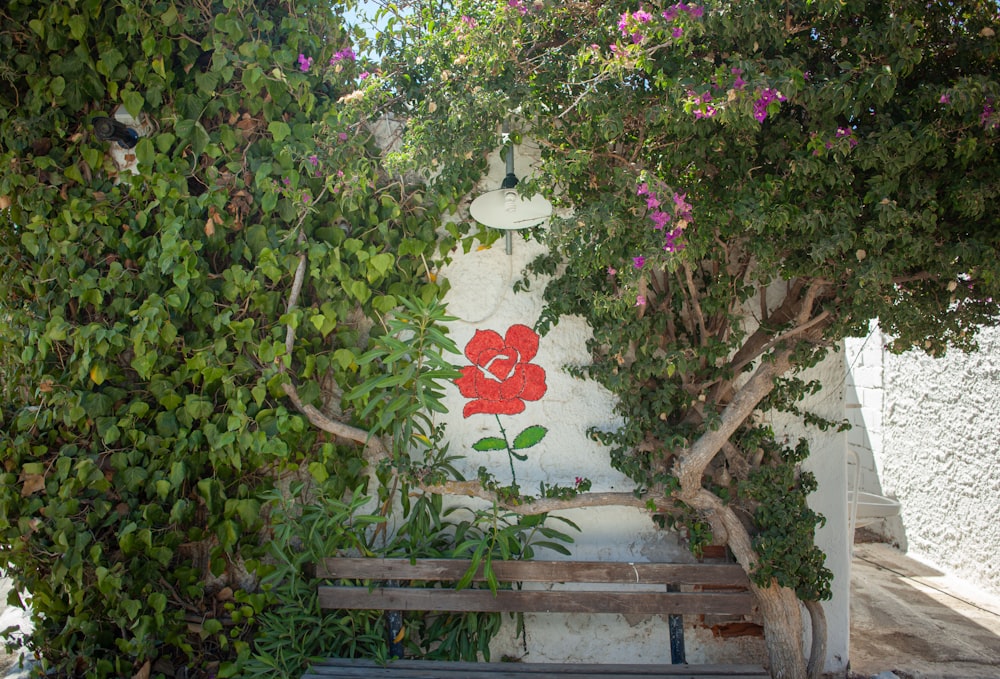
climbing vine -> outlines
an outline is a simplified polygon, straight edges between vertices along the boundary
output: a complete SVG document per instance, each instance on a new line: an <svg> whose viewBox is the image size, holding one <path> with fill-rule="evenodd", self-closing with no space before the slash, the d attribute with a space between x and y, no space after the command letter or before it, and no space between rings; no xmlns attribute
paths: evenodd
<svg viewBox="0 0 1000 679"><path fill-rule="evenodd" d="M447 218L485 165L478 159L435 179L391 170L383 159L400 131L389 110L398 103L375 63L363 57L369 39L343 21L344 5L266 0L14 2L0 8L0 264L5 282L0 303L2 401L0 405L0 555L23 603L30 602L35 629L23 642L47 670L66 677L234 676L251 654L257 619L275 600L258 589L279 491L292 482L379 496L359 443L311 425L311 416L366 432L400 420L393 390L435 384L418 366L392 384L378 381L392 360L372 350L398 335L399 311L433 308L446 286L435 275L440 262L466 238L464 226ZM101 137L94 124L103 117L138 131L134 146ZM429 430L388 430L406 441ZM418 395L419 407L434 402L433 388Z"/></svg>

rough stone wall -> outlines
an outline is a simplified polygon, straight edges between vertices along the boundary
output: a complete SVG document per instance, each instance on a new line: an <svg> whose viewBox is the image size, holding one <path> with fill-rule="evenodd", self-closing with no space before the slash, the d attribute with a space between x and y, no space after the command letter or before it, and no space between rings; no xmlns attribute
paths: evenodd
<svg viewBox="0 0 1000 679"><path fill-rule="evenodd" d="M897 356L881 350L887 339L876 329L864 347L859 339L849 343L848 413L861 427L849 434L850 444L862 455L862 489L896 498L902 503L901 518L873 526L914 556L989 591L1000 594L1000 563L995 556L1000 543L998 508L1000 484L1000 328L982 330L979 352L970 355L955 351L937 360L916 351Z"/></svg>

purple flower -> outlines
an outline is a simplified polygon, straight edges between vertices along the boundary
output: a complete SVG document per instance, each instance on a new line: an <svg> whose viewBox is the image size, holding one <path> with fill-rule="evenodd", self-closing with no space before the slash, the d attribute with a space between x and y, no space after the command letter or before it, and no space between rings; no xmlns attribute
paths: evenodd
<svg viewBox="0 0 1000 679"><path fill-rule="evenodd" d="M508 7L515 9L522 15L526 14L528 10L524 3L520 0L508 0Z"/></svg>
<svg viewBox="0 0 1000 679"><path fill-rule="evenodd" d="M678 17L678 12L676 6L667 9L662 12L662 17L668 21L672 21Z"/></svg>
<svg viewBox="0 0 1000 679"><path fill-rule="evenodd" d="M641 196L649 194L648 185L649 184L645 183L640 184L637 191L637 195Z"/></svg>
<svg viewBox="0 0 1000 679"><path fill-rule="evenodd" d="M661 205L658 199L655 195L650 195L647 199L646 204L648 209L655 209Z"/></svg>
<svg viewBox="0 0 1000 679"><path fill-rule="evenodd" d="M628 33L628 24L629 14L630 13L626 12L620 15L620 19L618 25L620 32L624 35Z"/></svg>
<svg viewBox="0 0 1000 679"><path fill-rule="evenodd" d="M764 88L760 93L757 100L754 103L754 118L759 122L763 123L768 114L768 105L774 101L785 102L786 98L773 88Z"/></svg>
<svg viewBox="0 0 1000 679"><path fill-rule="evenodd" d="M652 18L651 14L643 10L639 10L632 15L635 20L639 23L648 23Z"/></svg>
<svg viewBox="0 0 1000 679"><path fill-rule="evenodd" d="M364 80L368 78L371 74L366 71L364 71L359 74L359 80L363 81Z"/></svg>
<svg viewBox="0 0 1000 679"><path fill-rule="evenodd" d="M706 106L698 108L694 110L694 119L710 118L714 117L717 113L717 109L710 105L706 105Z"/></svg>
<svg viewBox="0 0 1000 679"><path fill-rule="evenodd" d="M348 140L348 136L346 132L340 132L338 135L338 139L342 142L346 142Z"/></svg>
<svg viewBox="0 0 1000 679"><path fill-rule="evenodd" d="M298 63L299 67L302 72L307 72L311 67L313 63L313 58L304 56L301 52L298 56Z"/></svg>
<svg viewBox="0 0 1000 679"><path fill-rule="evenodd" d="M614 276L617 274L617 270L613 267L609 266L607 269L607 272L608 276Z"/></svg>
<svg viewBox="0 0 1000 679"><path fill-rule="evenodd" d="M658 230L663 230L671 218L669 214L663 211L656 211L650 214L650 218L654 223L654 227Z"/></svg>
<svg viewBox="0 0 1000 679"><path fill-rule="evenodd" d="M640 255L633 258L633 264L636 269L639 269L643 267L645 262L645 257Z"/></svg>
<svg viewBox="0 0 1000 679"><path fill-rule="evenodd" d="M356 60L356 55L352 48L348 47L335 53L330 60L330 65L333 65L340 61L345 60L352 61Z"/></svg>
<svg viewBox="0 0 1000 679"><path fill-rule="evenodd" d="M673 28L671 34L673 38L678 38L682 37L683 33L683 29L680 26Z"/></svg>
<svg viewBox="0 0 1000 679"><path fill-rule="evenodd" d="M308 162L314 166L312 167L317 167L319 163L318 157L315 155L310 155L308 158Z"/></svg>
<svg viewBox="0 0 1000 679"><path fill-rule="evenodd" d="M684 245L678 241L682 233L682 229L676 228L667 234L665 240L664 251L672 253L677 252L684 249Z"/></svg>
<svg viewBox="0 0 1000 679"><path fill-rule="evenodd" d="M689 15L694 18L701 18L704 13L703 7L699 6L691 6L689 10Z"/></svg>
<svg viewBox="0 0 1000 679"><path fill-rule="evenodd" d="M637 295L636 300L636 306L645 306L646 304L646 297L642 295Z"/></svg>
<svg viewBox="0 0 1000 679"><path fill-rule="evenodd" d="M939 99L939 103L945 104L949 104L950 102L950 97L947 93L943 93L940 97Z"/></svg>

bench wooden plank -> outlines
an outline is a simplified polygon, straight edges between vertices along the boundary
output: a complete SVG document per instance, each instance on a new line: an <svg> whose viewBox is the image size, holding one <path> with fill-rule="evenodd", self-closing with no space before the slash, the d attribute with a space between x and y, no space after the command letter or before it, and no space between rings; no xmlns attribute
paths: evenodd
<svg viewBox="0 0 1000 679"><path fill-rule="evenodd" d="M573 591L501 590L495 593L487 589L456 590L433 588L380 588L319 586L319 601L323 609L433 611L462 612L549 612L574 613L666 614L743 614L752 608L752 595L746 592L700 592L696 593L641 591Z"/></svg>
<svg viewBox="0 0 1000 679"><path fill-rule="evenodd" d="M746 574L738 564L615 563L584 561L492 561L492 569L500 582L552 582L699 585L713 587L731 587L745 589L749 584ZM453 581L461 579L469 567L469 561L457 559L422 559L413 564L407 559L385 559L342 557L333 557L323 560L317 567L319 577L343 579ZM481 567L473 579L477 581L486 581Z"/></svg>
<svg viewBox="0 0 1000 679"><path fill-rule="evenodd" d="M556 677L560 679L591 679L598 677L605 679L766 679L770 676L762 667L750 665L677 665L514 663L473 663L444 661L398 660L382 666L370 660L350 659L330 659L316 663L302 679L539 679L543 677Z"/></svg>

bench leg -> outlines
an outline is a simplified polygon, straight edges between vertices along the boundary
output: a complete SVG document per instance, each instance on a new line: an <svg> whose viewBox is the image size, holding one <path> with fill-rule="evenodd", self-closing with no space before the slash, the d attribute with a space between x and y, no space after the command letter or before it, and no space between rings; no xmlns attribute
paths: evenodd
<svg viewBox="0 0 1000 679"><path fill-rule="evenodd" d="M683 624L683 616L672 614L668 616L668 626L671 657L672 664L686 664ZM680 588L676 585L666 585L667 592L679 592Z"/></svg>

